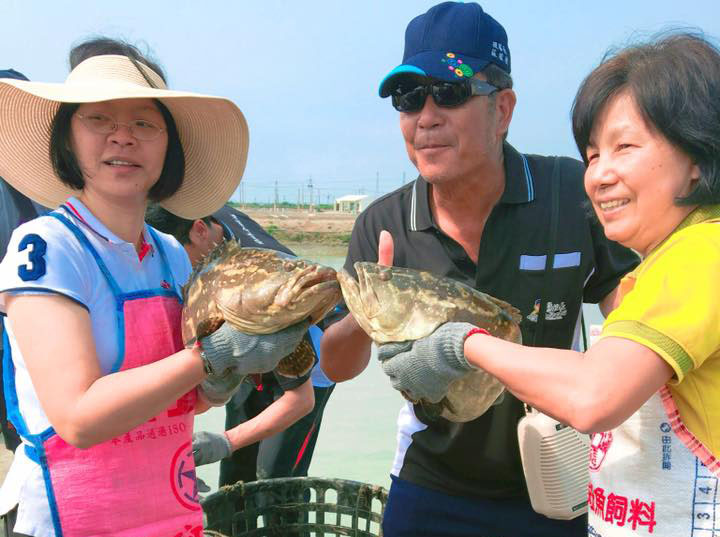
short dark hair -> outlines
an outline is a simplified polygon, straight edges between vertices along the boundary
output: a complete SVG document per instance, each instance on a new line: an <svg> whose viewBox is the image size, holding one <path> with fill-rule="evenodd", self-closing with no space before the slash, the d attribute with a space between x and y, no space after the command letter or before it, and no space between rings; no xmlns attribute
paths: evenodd
<svg viewBox="0 0 720 537"><path fill-rule="evenodd" d="M92 38L88 39L74 46L71 50L69 56L70 70L74 69L78 64L89 58L101 55L120 55L128 57L133 63L140 62L147 66L160 76L163 81L167 84L167 78L162 68L157 61L151 58L149 52L142 53L138 47L127 42L102 36Z"/></svg>
<svg viewBox="0 0 720 537"><path fill-rule="evenodd" d="M50 131L50 160L56 174L65 185L77 190L81 190L85 187L82 172L70 147L70 123L73 115L80 105L76 103L61 103L52 121ZM181 186L184 178L185 166L184 152L175 121L166 106L156 98L154 102L165 120L168 142L163 167L159 178L149 191L148 196L151 201L161 201L168 198L177 192ZM122 41L101 37L84 42L74 47L70 53L70 61L71 69L90 57L109 54L125 55L132 61L151 86L155 87L137 63L142 63L154 70L165 81L165 75L157 63L148 59L135 47Z"/></svg>
<svg viewBox="0 0 720 537"><path fill-rule="evenodd" d="M498 66L490 62L485 68L480 71L485 77L488 83L496 87L500 90L507 89L511 89L513 86L513 81L511 75Z"/></svg>
<svg viewBox="0 0 720 537"><path fill-rule="evenodd" d="M583 160L587 163L586 152L595 122L611 100L625 91L633 98L648 127L660 134L697 164L700 170L700 177L695 189L686 197L675 200L678 205L704 205L720 203L720 83L720 50L700 34L688 32L678 33L664 33L649 42L609 52L598 67L587 76L580 86L572 108L572 122L574 138Z"/></svg>
<svg viewBox="0 0 720 537"><path fill-rule="evenodd" d="M154 228L162 232L172 235L183 245L190 242L189 233L193 225L194 221L180 217L166 210L158 204L153 203L148 205L145 216L145 221ZM210 215L202 218L205 223L210 225L214 220Z"/></svg>
<svg viewBox="0 0 720 537"><path fill-rule="evenodd" d="M480 73L485 76L486 81L500 90L508 89L512 89L513 85L513 81L511 75L493 63L489 63L486 67L481 70ZM507 139L508 135L509 127L503 134L503 141ZM494 99L497 93L491 93L488 99Z"/></svg>

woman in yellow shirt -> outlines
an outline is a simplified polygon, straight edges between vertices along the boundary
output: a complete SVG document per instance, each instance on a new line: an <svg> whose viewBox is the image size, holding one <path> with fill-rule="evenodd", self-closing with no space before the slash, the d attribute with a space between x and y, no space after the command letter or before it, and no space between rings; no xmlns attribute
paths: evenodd
<svg viewBox="0 0 720 537"><path fill-rule="evenodd" d="M466 323L447 323L426 338L409 344L390 344L380 348L380 358L395 387L412 397L439 401L452 381L473 368L482 368L499 378L514 395L534 407L583 432L595 433L591 443L589 501L589 534L608 537L651 534L657 537L709 536L720 530L720 225L720 51L703 38L692 34L677 34L623 50L605 59L582 83L573 105L573 132L586 165L585 188L607 237L639 252L644 261L621 281L614 311L605 322L600 340L586 352L524 347L493 337Z"/></svg>

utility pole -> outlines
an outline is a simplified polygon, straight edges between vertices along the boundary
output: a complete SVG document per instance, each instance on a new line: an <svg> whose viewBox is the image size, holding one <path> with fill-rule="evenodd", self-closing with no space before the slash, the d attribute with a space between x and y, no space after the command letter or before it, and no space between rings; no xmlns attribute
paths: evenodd
<svg viewBox="0 0 720 537"><path fill-rule="evenodd" d="M278 186L278 182L276 178L275 182L274 195L274 199L273 212L276 212L279 201Z"/></svg>
<svg viewBox="0 0 720 537"><path fill-rule="evenodd" d="M309 212L313 212L314 207L313 206L313 186L312 177L310 174L308 185L310 198L309 201Z"/></svg>

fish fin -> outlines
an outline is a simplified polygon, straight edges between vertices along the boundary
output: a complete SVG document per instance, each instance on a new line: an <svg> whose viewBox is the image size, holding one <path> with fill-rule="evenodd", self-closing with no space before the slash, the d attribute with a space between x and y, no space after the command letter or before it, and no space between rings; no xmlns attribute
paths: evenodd
<svg viewBox="0 0 720 537"><path fill-rule="evenodd" d="M490 295L485 295L489 300L494 303L507 313L510 317L516 324L520 324L522 320L522 316L520 311L509 303L500 299L494 297Z"/></svg>
<svg viewBox="0 0 720 537"><path fill-rule="evenodd" d="M315 364L315 353L312 346L307 339L302 339L296 348L288 355L281 359L276 368L275 372L287 378L297 378L309 372Z"/></svg>
<svg viewBox="0 0 720 537"><path fill-rule="evenodd" d="M455 409L447 397L443 397L443 399L437 403L432 403L427 401L421 400L418 403L421 407L426 417L431 420L436 420L442 416L443 411L447 409L451 413L455 413Z"/></svg>
<svg viewBox="0 0 720 537"><path fill-rule="evenodd" d="M446 409L451 413L456 413L456 410L454 406L447 397L445 397L440 401L439 405L444 409Z"/></svg>

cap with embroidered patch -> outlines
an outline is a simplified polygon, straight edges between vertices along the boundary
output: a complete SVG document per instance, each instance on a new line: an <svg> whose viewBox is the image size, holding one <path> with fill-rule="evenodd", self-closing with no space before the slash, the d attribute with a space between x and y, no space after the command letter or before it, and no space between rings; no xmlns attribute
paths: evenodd
<svg viewBox="0 0 720 537"><path fill-rule="evenodd" d="M390 95L401 75L413 74L452 82L471 77L492 63L510 74L510 54L505 30L496 20L483 11L482 7L476 3L444 2L433 7L423 14L416 17L408 24L405 35L405 46L402 64L391 71L382 81L379 88L379 95L384 98Z"/></svg>

